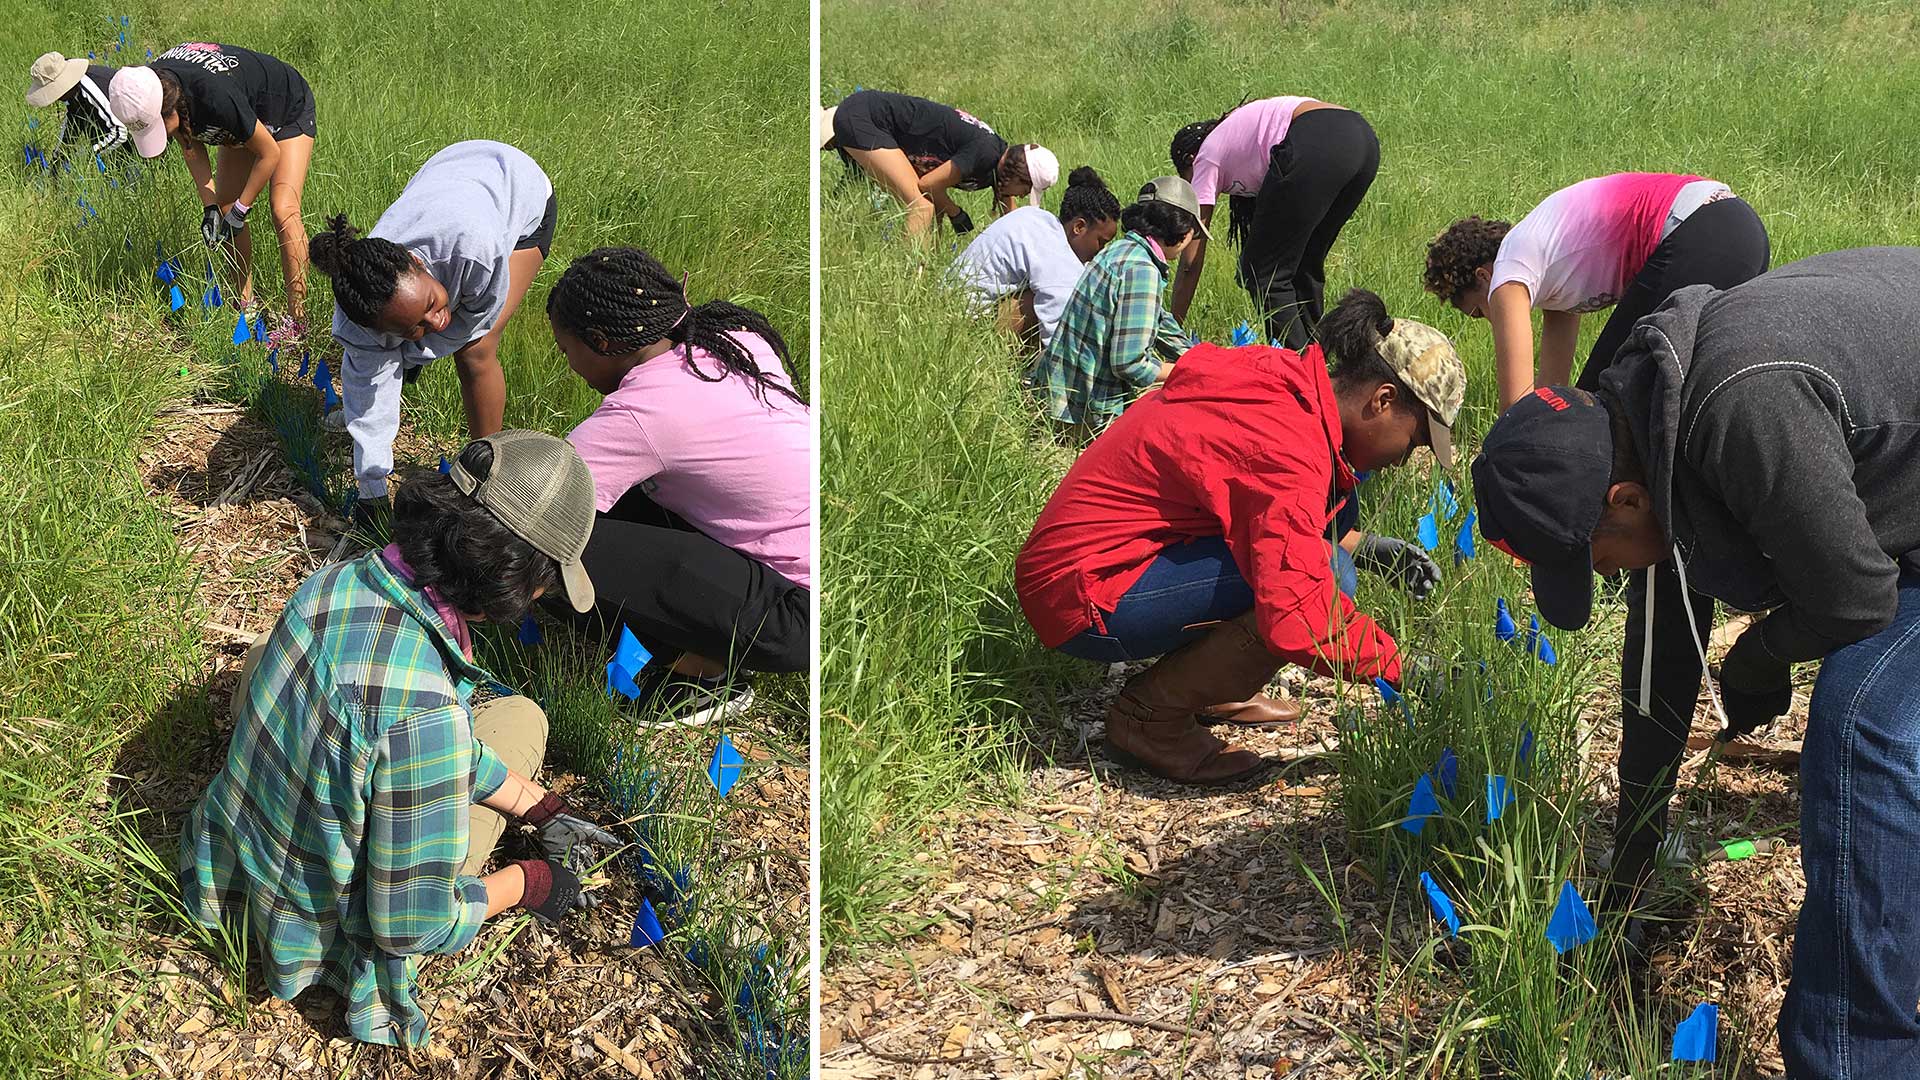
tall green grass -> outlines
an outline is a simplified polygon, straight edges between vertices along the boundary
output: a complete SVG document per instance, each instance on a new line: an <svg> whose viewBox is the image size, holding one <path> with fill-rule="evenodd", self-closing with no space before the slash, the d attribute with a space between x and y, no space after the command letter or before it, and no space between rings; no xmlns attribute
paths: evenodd
<svg viewBox="0 0 1920 1080"><path fill-rule="evenodd" d="M107 1075L125 1064L116 1017L151 975L157 934L179 933L162 892L177 824L119 808L117 771L156 785L190 774L213 731L199 679L203 662L193 573L137 476L135 455L162 405L195 395L246 404L275 429L325 501L337 507L349 487L345 438L321 435L314 422L318 393L295 380L296 354L271 378L258 346L232 347L233 310L198 307L207 257L197 238L198 203L176 151L136 170L123 160L52 179L23 165L16 141L0 180L0 459L11 478L0 519L0 979L0 1075ZM428 155L459 138L494 137L526 149L553 179L561 208L555 248L502 344L509 425L564 432L598 401L557 356L543 314L545 291L570 258L600 244L638 244L689 275L693 300L722 297L762 309L793 343L807 340L805 6L776 0L653 9L630 4L536 11L508 4L352 3L324 0L223 12L214 26L199 11L159 5L55 4L18 13L0 50L0 69L19 73L46 48L128 64L180 41L215 36L288 59L311 81L318 99L320 133L303 206L310 231L335 210L368 227ZM754 867L729 864L712 789L675 781L666 803L661 856L691 871L699 898L675 930L679 949L705 943L704 964L688 967L691 1001L711 999L716 1034L699 1067L717 1075L800 1075L805 1055L771 1059L740 1044L751 1023L726 1005L756 962L777 999L757 1011L793 1031L803 1030L805 940L784 914L729 901L732 878ZM630 748L612 768L603 754L615 723L589 650L554 640L530 656L500 655L501 674L549 701L558 764L608 782L648 766L704 782L704 756L664 738ZM463 440L457 380L439 364L406 395L405 421L430 446L452 450ZM785 678L761 687L767 711L750 726L781 763L804 760L805 683ZM284 310L274 233L262 217L255 228L256 295L272 310ZM30 111L14 97L0 104L0 127L44 146L58 126L59 110ZM171 314L154 272L155 243L183 264L187 310ZM309 275L315 358L329 358L327 281ZM112 51L120 14L132 15L131 50ZM203 943L244 971L231 943ZM807 387L808 364L796 355L795 384Z"/></svg>
<svg viewBox="0 0 1920 1080"><path fill-rule="evenodd" d="M1172 131L1250 97L1304 93L1362 110L1382 139L1382 172L1329 260L1329 300L1351 285L1379 291L1392 311L1433 323L1455 337L1472 375L1459 429L1468 452L1495 415L1490 335L1420 291L1425 242L1454 219L1472 213L1516 218L1556 187L1587 177L1627 169L1690 171L1727 180L1768 222L1776 265L1820 250L1920 240L1920 154L1908 102L1920 85L1911 57L1920 31L1904 6L1798 2L1680 5L1574 0L1549 4L1425 2L1123 4L1108 2L1009 7L973 0L915 9L868 0L825 0L821 102L862 86L918 93L971 110L1011 139L1043 142L1069 167L1094 164L1123 199L1168 164ZM1010 560L1058 475L1058 456L1034 440L1007 351L929 285L948 255L918 278L891 251L892 212L823 158L823 504L826 557L822 737L824 927L834 956L901 929L887 907L913 885L913 855L934 811L1006 790L1005 748L1054 723L1047 697L1098 677L1094 666L1049 664L1017 619ZM1394 927L1377 962L1377 1042L1360 1041L1378 1074L1581 1076L1585 1068L1647 1076L1665 1059L1665 1036L1701 987L1674 987L1651 1003L1618 992L1617 942L1605 936L1560 965L1539 932L1562 879L1595 893L1588 851L1605 847L1576 739L1582 701L1611 683L1617 612L1583 635L1553 635L1563 662L1548 670L1491 637L1494 598L1505 596L1525 627L1524 577L1486 548L1419 606L1364 578L1360 603L1416 650L1488 663L1499 692L1490 703L1472 681L1416 706L1414 726L1377 704L1343 734L1341 801L1350 839L1421 944L1409 952ZM1214 244L1189 327L1217 342L1254 311L1233 280L1233 248ZM1433 487L1427 475L1388 472L1367 487L1362 525L1408 537ZM1446 746L1461 757L1460 794L1418 840L1398 827L1414 782ZM1470 924L1462 945L1441 946L1415 881L1423 869L1443 880ZM1488 771L1516 775L1520 799L1499 824L1485 825L1482 780ZM1388 1005L1401 992L1444 1003L1415 1026ZM1523 723L1535 730L1540 752L1523 778L1513 757ZM1347 884L1324 881L1330 903L1342 904ZM992 655L964 650L978 636L997 643ZM1321 868L1321 852L1298 852L1303 867ZM1604 320L1589 317L1582 330L1589 345Z"/></svg>

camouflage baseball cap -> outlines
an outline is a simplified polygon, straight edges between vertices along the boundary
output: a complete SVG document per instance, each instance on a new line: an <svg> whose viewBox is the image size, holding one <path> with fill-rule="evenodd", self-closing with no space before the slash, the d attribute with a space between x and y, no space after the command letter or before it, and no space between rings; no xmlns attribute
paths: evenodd
<svg viewBox="0 0 1920 1080"><path fill-rule="evenodd" d="M1381 341L1379 353L1399 378L1427 409L1431 448L1442 467L1452 468L1452 428L1463 402L1466 377L1464 366L1449 339L1437 329L1409 319L1394 319L1392 329Z"/></svg>
<svg viewBox="0 0 1920 1080"><path fill-rule="evenodd" d="M568 441L539 431L508 429L475 441L489 443L494 455L485 476L475 476L462 461L465 451L450 464L449 475L457 489L477 501L514 534L559 564L564 592L575 611L584 613L593 609L595 593L581 560L594 523L597 503L594 483L588 467Z"/></svg>

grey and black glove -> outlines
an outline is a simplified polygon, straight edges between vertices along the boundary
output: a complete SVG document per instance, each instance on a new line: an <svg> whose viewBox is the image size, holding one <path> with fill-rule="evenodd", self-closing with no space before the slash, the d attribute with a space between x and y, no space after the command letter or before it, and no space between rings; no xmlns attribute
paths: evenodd
<svg viewBox="0 0 1920 1080"><path fill-rule="evenodd" d="M1792 699L1791 664L1777 659L1767 650L1762 637L1762 624L1756 623L1745 631L1730 650L1720 667L1720 692L1729 725L1715 736L1719 742L1729 742L1744 736L1785 714L1790 709Z"/></svg>
<svg viewBox="0 0 1920 1080"><path fill-rule="evenodd" d="M548 924L557 922L576 909L592 906L595 901L581 890L581 884L576 874L560 863L550 860L524 860L513 863L523 870L525 881L522 898L516 906L527 909Z"/></svg>
<svg viewBox="0 0 1920 1080"><path fill-rule="evenodd" d="M221 218L223 228L222 237L232 236L246 229L247 216L251 208L236 201Z"/></svg>
<svg viewBox="0 0 1920 1080"><path fill-rule="evenodd" d="M1396 577L1404 591L1417 600L1425 599L1441 579L1440 568L1422 548L1400 539L1370 533L1362 537L1353 553L1356 564L1384 577Z"/></svg>
<svg viewBox="0 0 1920 1080"><path fill-rule="evenodd" d="M204 243L210 248L216 246L223 237L223 221L221 211L217 205L208 205L203 208L203 218L201 226L201 230Z"/></svg>
<svg viewBox="0 0 1920 1080"><path fill-rule="evenodd" d="M948 219L956 233L963 234L973 231L974 226L971 217L963 210L957 209Z"/></svg>
<svg viewBox="0 0 1920 1080"><path fill-rule="evenodd" d="M568 803L558 793L548 792L546 796L522 817L522 821L535 828L535 840L547 858L561 863L576 872L584 871L598 861L599 855L596 844L611 849L621 847L621 841L608 831L571 813Z"/></svg>

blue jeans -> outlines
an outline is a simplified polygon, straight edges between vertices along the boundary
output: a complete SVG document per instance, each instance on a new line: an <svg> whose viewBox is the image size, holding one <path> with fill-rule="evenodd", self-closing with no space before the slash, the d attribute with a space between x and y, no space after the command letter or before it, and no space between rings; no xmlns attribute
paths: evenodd
<svg viewBox="0 0 1920 1080"><path fill-rule="evenodd" d="M1808 886L1794 936L1792 979L1778 1020L1781 1047L1790 1077L1826 1080L1920 1077L1920 870L1920 689L1920 577L1908 576L1900 582L1898 615L1885 631L1826 656L1815 685L1802 757L1802 858Z"/></svg>
<svg viewBox="0 0 1920 1080"><path fill-rule="evenodd" d="M1165 549L1121 598L1113 612L1105 616L1106 633L1090 628L1060 646L1060 651L1076 658L1105 663L1144 659L1165 655L1203 636L1213 623L1239 616L1253 607L1253 592L1238 569L1223 538L1202 539ZM1351 598L1357 588L1357 570L1349 553L1333 544L1332 563L1340 590Z"/></svg>

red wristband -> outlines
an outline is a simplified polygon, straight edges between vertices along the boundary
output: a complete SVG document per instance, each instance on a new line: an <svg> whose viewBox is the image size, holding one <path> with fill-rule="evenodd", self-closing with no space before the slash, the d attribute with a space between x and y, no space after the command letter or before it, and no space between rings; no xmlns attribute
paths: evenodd
<svg viewBox="0 0 1920 1080"><path fill-rule="evenodd" d="M545 904L552 886L551 867L543 860L523 860L513 864L522 868L525 880L523 895L518 906L529 909L536 909Z"/></svg>
<svg viewBox="0 0 1920 1080"><path fill-rule="evenodd" d="M569 808L565 800L556 793L550 791L521 817L522 822L537 828L558 814L567 812Z"/></svg>

